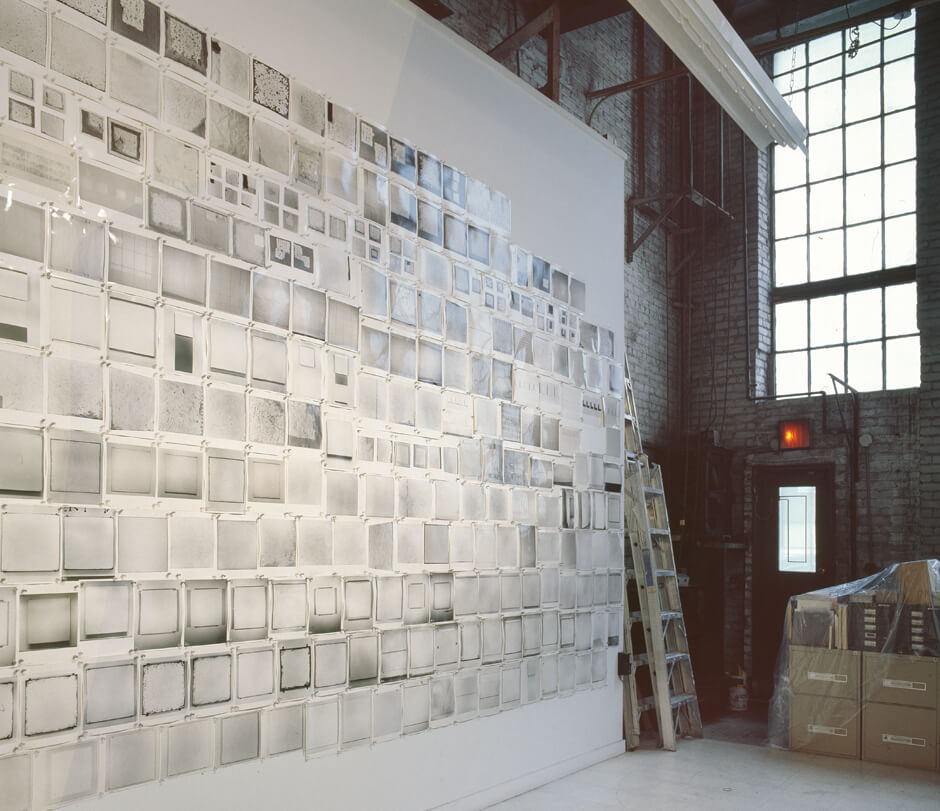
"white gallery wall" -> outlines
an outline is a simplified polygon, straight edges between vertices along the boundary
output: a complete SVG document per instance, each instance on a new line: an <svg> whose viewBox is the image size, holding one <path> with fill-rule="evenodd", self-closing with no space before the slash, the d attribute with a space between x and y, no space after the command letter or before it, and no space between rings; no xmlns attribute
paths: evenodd
<svg viewBox="0 0 940 811"><path fill-rule="evenodd" d="M584 353L595 356L594 372L611 364L610 381L594 387L599 392L616 390L613 371L624 350L623 312L623 154L498 65L404 0L268 0L264 3L249 3L244 0L176 0L159 4L167 12L223 42L229 44L349 109L364 121L387 129L390 135L401 138L504 196L511 202L511 229L507 235L500 224L493 224L494 240L507 238L513 244L551 264L553 270L563 274L567 300L567 277L584 283L583 323L600 329L602 346L612 341L612 347L598 349L597 345ZM234 765L220 765L223 732L222 716L198 710L195 715L211 718L214 747L213 763L217 767L155 783L114 791L103 762L112 763L121 745L120 736L102 740L100 751L95 752L94 768L98 768L98 756L102 761L102 776L97 784L101 796L84 800L83 806L124 808L131 804L142 809L174 807L191 808L215 803L237 808L293 803L299 806L347 808L390 807L390 808L480 807L622 751L622 693L619 679L616 676L616 633L607 648L605 636L598 651L598 624L594 618L594 673L587 673L586 683L578 682L578 689L548 693L540 700L530 695L527 703L523 696L522 706L367 745L343 746L339 753L306 758L304 751L292 751L275 757L255 757ZM57 138L52 123L49 133L45 121L53 122L59 118L50 106L48 120L44 110L41 129L38 118L31 124L25 109L33 101L22 92L22 76L33 75L37 88L45 81L51 87L63 86L70 95L64 116L66 131L74 124L70 116L78 116L83 90L68 79L61 86L56 66L56 27L49 35L51 62L39 69L20 58L20 53L8 63L0 50L0 67L9 81L10 113L16 104L21 118L18 123L0 122L0 148L6 143L10 151L0 154L0 168L9 167L25 184L25 198L14 183L16 201L23 200L29 209L46 207L44 215L51 233L56 212L48 207L47 199L30 186L30 178L40 178L39 186L50 185L49 177L43 178L35 163L19 157L33 148L42 154L42 145L47 142L48 155L59 161L54 171L65 177L65 167L71 159L90 166L97 160L94 154L82 152L81 144L67 159L67 150L75 147L75 142ZM585 502L587 511L594 509L595 523L586 526L597 531L594 543L594 566L591 566L591 539L587 539L587 563L582 567L582 555L586 554L580 544L577 559L578 572L598 569L604 573L591 580L592 575L583 576L589 587L594 589L595 612L616 619L618 598L597 597L597 582L607 583L607 563L600 566L597 540L606 537L616 538L618 525L606 525L610 507L618 504L611 481L602 480L616 458L613 445L619 435L611 432L619 417L606 414L604 417L594 415L600 422L588 423L589 451L595 459L602 481L597 485L593 472L573 475L589 477L596 493ZM12 669L7 674L0 660L0 689L6 682L12 685L10 696L17 696L10 727L26 741L26 751L37 755L23 758L18 748L16 753L18 768L29 766L33 770L31 795L36 808L50 803L41 782L46 770L66 785L70 778L53 767L44 747L62 745L70 753L62 769L82 770L88 765L72 756L70 733L54 725L31 738L28 723L21 716L29 711L20 693L26 692L29 675L15 675ZM158 179L146 210L141 202L141 211L145 211L144 225L166 236L158 238L175 249L186 247L186 233L194 235L188 242L198 247L206 247L195 239L195 219L185 220L186 213L205 208L199 200L206 200L205 188L183 197L164 192L161 199ZM2 505L5 513L18 511L32 515L32 500L42 500L43 508L76 500L53 495L56 474L54 457L50 461L49 438L46 439L46 469L41 474L41 498L26 487L5 490L5 500L11 492L14 503ZM61 645L55 641L34 645L35 650L28 649L28 627L20 622L19 651L27 650L27 666L35 666L35 678L46 678L51 684L52 677L61 678L63 664L58 649L75 650L75 642ZM101 114L135 123L149 138L156 138L163 125L159 115L138 117L126 104L114 104L108 95L114 96L113 74L107 93L90 92L91 101L86 105ZM274 278L282 279L284 284L304 286L303 274L297 274L297 244L294 245L293 276L285 276L282 268L273 267L274 236L285 231L277 226L270 232L272 242L268 243L266 229L261 262L239 262L243 258L233 249L236 266L252 270L256 294L264 268L273 268ZM87 596L92 589L80 578L100 576L91 569L75 568L70 576L66 562L57 564L64 582L54 588L73 596L64 599L74 613L75 606L83 613L78 615L84 624ZM40 277L40 267L52 261L54 236L45 238L45 264L41 247L38 260L30 256L28 262L18 262L27 252L17 253L2 248L17 241L0 239L0 267L29 277ZM11 437L51 430L38 419L5 413L0 399L0 429L7 431ZM154 296L115 291L106 284L101 288L100 299L113 303L125 295L127 302L159 314L165 303ZM183 215L182 235L168 233L169 221L157 221L155 200L168 201L169 205L180 204ZM242 707L232 698L224 709L237 719L240 711L261 707L261 735L266 734L267 710L276 704L274 699L285 698L272 688L272 697L268 704L249 701ZM27 592L33 586L27 575L16 576L7 583L0 581L21 608L29 604ZM85 714L86 732L73 752L92 751L79 748L96 735L110 733L107 724L90 722L83 702L88 703L88 693L79 701L77 712ZM281 570L264 570L263 555L256 576L268 579L263 589L292 577L312 577L311 571L289 572L286 566ZM21 21L23 7L44 8L35 0L0 0L0 16L7 14ZM79 29L86 28L97 36L97 29L84 20L79 21L73 8L109 7L106 4L76 0L61 14L66 21L76 20ZM113 143L109 154L100 159L108 167L109 177L118 177L124 169L118 152L127 142ZM256 508L258 517L270 514L296 520L286 508L279 513L279 504L266 508L262 497L252 506L252 496L247 497L247 513ZM84 500L105 508L121 510L122 498L109 499L111 485L99 487L102 499L90 498ZM222 572L221 561L216 569L193 568L202 583L217 582L233 576ZM128 653L117 640L98 641L98 649L116 661ZM151 374L161 380L164 370L159 361L163 339L158 331L157 349L149 349ZM78 421L60 417L57 430L94 431L94 426L81 421L88 415L79 415ZM52 282L44 275L42 284L65 285L70 295L80 295L87 280L68 279ZM149 158L142 167L134 169L138 194L142 183L153 183ZM82 659L82 645L79 643L76 684L87 685L89 664ZM143 725L157 722L143 718L142 709L135 708L137 723L127 722L114 730L129 733ZM53 361L58 351L63 359L78 357L82 362L92 363L91 356L84 346L76 356L53 347ZM13 749L0 740L0 776L3 772L4 764L13 762ZM205 322L207 331L218 315L208 311L200 315L193 307L182 309ZM166 776L166 743L160 743L156 775ZM138 7L143 15L143 4L112 0L112 10L118 2L132 19ZM270 639L265 643L271 651L281 651L285 637L278 637L270 626ZM618 584L622 597L622 577L611 553L610 584ZM23 328L28 350L38 356L38 346L34 346L32 322ZM218 508L211 503L211 481L206 480L206 513L211 513L218 520ZM419 565L417 571L454 577L446 562L437 568L423 569ZM285 329L283 335L275 330L271 334L287 346L293 346L293 331ZM198 447L198 439L173 437L179 446L191 450ZM292 396L291 381L274 390L286 402ZM164 76L174 65L164 58L152 60ZM49 333L48 312L44 308L41 319L36 315L36 323L41 324L42 335ZM132 225L121 211L113 216L129 235ZM380 460L375 457L373 466L357 469L363 480L376 470ZM99 428L106 446L115 441L106 423ZM213 144L201 143L202 156L205 161L212 161ZM101 34L111 46L124 42L113 31ZM103 576L120 581L125 575L115 566ZM49 389L39 412L48 413L53 410ZM598 656L606 658L606 675L597 677ZM198 142L170 129L182 142L199 149ZM69 200L67 190L64 205L66 210L80 207L81 200ZM15 482L18 470L9 470L0 465L0 473ZM64 800L77 799L90 794L86 791L71 796L65 789L60 796ZM246 330L255 330L255 321L233 321ZM231 644L235 638L230 626L226 637L223 623L223 643ZM242 452L242 460L259 451L247 444ZM115 228L113 219L101 209L102 222L106 221L109 228ZM322 243L315 234L310 240L317 250L318 262ZM485 261L476 271L485 282L488 272ZM365 526L371 516L367 512L344 513L359 516ZM339 577L359 574L354 568L340 569ZM82 118L80 138L87 139L90 131ZM381 428L372 427L372 435L377 443L383 437ZM46 4L56 17L61 4L51 1ZM144 500L130 501L139 513L145 510ZM187 668L189 668L198 650L185 653ZM131 445L143 447L144 437L131 437ZM176 655L162 650L157 659L171 660ZM347 208L351 228L359 212ZM188 721L189 715L174 715L173 722L181 723ZM549 606L548 614L559 614L557 600ZM196 576L176 571L175 577L196 580ZM218 458L234 459L234 450L226 445L226 456ZM322 464L325 471L330 469L325 446ZM309 233L288 228L303 241ZM185 505L169 499L172 508L185 510ZM388 267L388 255L385 246L379 255ZM375 567L368 567L372 584L376 582ZM606 424L606 453L603 439L597 440ZM243 385L248 397L253 396L250 382ZM0 343L17 332L0 333ZM81 82L86 80L65 69L67 75ZM318 412L316 448L319 454L319 411ZM448 620L460 619L454 617L452 596ZM574 560L570 561L571 583L574 582ZM213 648L221 657L230 655L218 647ZM360 322L357 312L355 326L366 327L366 321ZM3 792L0 791L0 809L5 811ZM322 517L329 518L325 497ZM213 99L215 93L210 83L207 97ZM207 248L210 268L212 267L212 249ZM477 570L468 563L464 574ZM82 207L81 214L90 217L92 212ZM335 149L327 142L323 154ZM419 441L432 435L418 432ZM535 515L535 495L532 495L532 515ZM392 228L382 234L385 239L394 232ZM561 332L556 327L548 327L556 336ZM269 604L267 623L273 624ZM365 627L350 626L354 631L365 631ZM165 513L171 508L156 503ZM173 577L173 566L168 567L168 576ZM115 57L109 56L112 73ZM554 450L557 451L557 418ZM287 235L288 255L292 237ZM201 385L208 389L210 383L204 379ZM296 166L288 174L294 180ZM238 219L237 209L228 215ZM136 660L138 669L146 657ZM290 457L289 449L284 449L284 458ZM543 452L552 450L550 445L543 446ZM587 634L591 635L591 625L588 619ZM185 76L194 86L196 83L188 74ZM549 568L559 568L556 559ZM92 661L92 670L102 663ZM287 208L286 196L279 201ZM565 521L574 520L566 511ZM0 570L4 567L4 559L0 556ZM271 176L261 169L260 177ZM545 318L558 317L550 311ZM288 704L296 695L285 697ZM332 250L326 242L324 253ZM408 570L394 569L397 575ZM3 720L3 707L0 707L0 721ZM313 748L305 744L307 755ZM275 450L268 450L269 457L275 455ZM327 413L344 413L324 411L325 426ZM10 176L0 177L5 184ZM439 514L429 517L444 520ZM524 565L517 561L514 570ZM559 458L551 453L546 454L552 459ZM117 356L119 363L128 358ZM538 411L538 403L529 404ZM45 591L34 599L43 599ZM219 98L228 103L224 93ZM0 441L7 435L0 431ZM290 472L288 468L288 486L290 489ZM583 655L590 662L590 652ZM325 173L328 184L329 166ZM207 180L199 173L200 182ZM52 140L60 140L60 144L52 144ZM196 336L198 364L198 332ZM555 502L560 506L563 496ZM186 222L193 227L188 232ZM607 398L608 408L613 398ZM58 520L64 522L64 512ZM599 514L605 513L602 523ZM309 196L316 203L316 195ZM43 298L43 309L48 299ZM236 676L230 676L234 685Z"/></svg>

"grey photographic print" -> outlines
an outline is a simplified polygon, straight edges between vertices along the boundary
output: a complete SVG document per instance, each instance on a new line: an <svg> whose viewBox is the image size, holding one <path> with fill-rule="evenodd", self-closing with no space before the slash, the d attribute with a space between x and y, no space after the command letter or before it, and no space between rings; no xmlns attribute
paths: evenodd
<svg viewBox="0 0 940 811"><path fill-rule="evenodd" d="M577 274L512 245L508 198L394 133L273 67L269 58L221 42L148 0L32 2L0 0L0 178L0 574L0 808L53 808L109 791L292 752L310 759L608 685L608 647L619 646L623 618L622 461L623 367L614 357L614 331L585 320L586 287Z"/></svg>

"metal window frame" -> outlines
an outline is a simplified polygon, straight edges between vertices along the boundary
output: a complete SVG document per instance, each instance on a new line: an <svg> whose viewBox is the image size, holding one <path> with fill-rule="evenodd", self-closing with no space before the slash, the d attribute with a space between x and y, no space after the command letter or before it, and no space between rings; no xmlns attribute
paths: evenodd
<svg viewBox="0 0 940 811"><path fill-rule="evenodd" d="M916 104L885 112L884 70L886 66L916 57L916 19L914 25L892 34L883 27L878 40L879 62L864 70L847 74L846 29L841 32L842 50L811 62L809 55L810 41L794 46L803 50L802 65L774 74L775 83L780 77L803 75L803 85L790 93L803 93L807 126L807 144L812 136L840 131L842 144L842 172L820 180L811 180L808 157L803 182L777 188L775 173L775 160L771 161L771 222L775 221L775 201L778 193L803 189L805 204L804 231L779 240L774 232L773 245L790 238L805 239L807 279L812 271L810 252L812 235L838 231L842 233L842 275L834 278L781 286L776 284L776 250L772 251L771 316L774 367L773 372L775 397L788 397L793 395L776 393L776 360L778 356L804 354L806 359L806 391L810 391L813 375L812 352L822 349L842 348L842 378L848 380L849 347L879 342L881 349L881 391L887 391L887 341L902 338L919 337L919 330L889 337L886 333L885 290L893 286L916 282L916 265L885 268L887 251L886 226L890 221L916 214L916 201L914 212L886 216L885 172L889 168L917 162L917 156L889 162L885 160L885 117L916 109ZM881 298L881 337L857 341L848 341L848 294L863 290L879 290ZM851 228L879 222L882 231L880 270L859 274L849 274L847 231ZM847 123L845 89L847 77L864 74L868 70L879 72L880 108L878 114ZM848 224L847 179L873 171L880 172L880 211L878 217ZM848 127L878 120L880 131L880 159L877 165L847 172L846 134ZM811 300L834 295L842 295L842 343L814 346L811 341L812 329ZM842 216L839 228L811 231L810 193L814 186L834 180L842 180ZM776 348L777 304L806 301L806 333L804 347L779 352ZM841 88L841 123L837 126L813 131L809 105L809 93L812 89L838 81ZM914 48L911 52L885 60L885 41L913 32ZM838 77L810 83L811 67L839 57L842 71Z"/></svg>

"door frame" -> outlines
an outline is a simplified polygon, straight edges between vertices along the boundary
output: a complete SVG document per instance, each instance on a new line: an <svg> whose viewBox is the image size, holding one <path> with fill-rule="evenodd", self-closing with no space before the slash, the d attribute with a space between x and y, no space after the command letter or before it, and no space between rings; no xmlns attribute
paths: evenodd
<svg viewBox="0 0 940 811"><path fill-rule="evenodd" d="M751 534L752 569L751 608L751 675L758 693L769 695L772 691L772 670L782 638L787 597L835 584L835 464L818 462L798 463L754 465L752 469L752 511ZM779 522L776 491L779 486L815 485L817 489L816 510L816 571L811 573L780 573L778 567ZM772 545L768 540L769 536L775 540Z"/></svg>

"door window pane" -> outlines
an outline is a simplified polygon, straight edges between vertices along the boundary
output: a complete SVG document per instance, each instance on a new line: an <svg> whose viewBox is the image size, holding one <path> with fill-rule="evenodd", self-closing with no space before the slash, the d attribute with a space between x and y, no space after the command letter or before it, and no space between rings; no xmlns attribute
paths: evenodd
<svg viewBox="0 0 940 811"><path fill-rule="evenodd" d="M843 183L842 178L810 185L810 232L816 232L841 227L843 223Z"/></svg>
<svg viewBox="0 0 940 811"><path fill-rule="evenodd" d="M778 490L778 572L816 572L816 488L812 486L780 486Z"/></svg>
<svg viewBox="0 0 940 811"><path fill-rule="evenodd" d="M810 181L820 180L843 175L843 136L841 130L836 129L823 133L810 136L808 140L809 168L809 177Z"/></svg>

